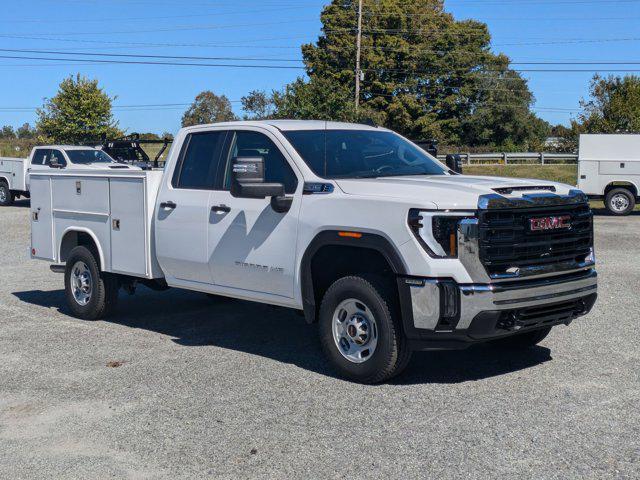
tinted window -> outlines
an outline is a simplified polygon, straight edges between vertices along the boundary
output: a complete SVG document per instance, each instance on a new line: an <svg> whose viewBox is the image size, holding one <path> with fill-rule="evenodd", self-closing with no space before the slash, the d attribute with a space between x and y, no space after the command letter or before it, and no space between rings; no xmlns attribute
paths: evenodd
<svg viewBox="0 0 640 480"><path fill-rule="evenodd" d="M67 155L72 163L77 164L106 163L113 163L114 161L111 157L102 151L94 149L84 149L82 150L66 150Z"/></svg>
<svg viewBox="0 0 640 480"><path fill-rule="evenodd" d="M225 132L206 132L190 134L185 141L179 164L176 169L172 183L174 187L188 189L214 189L216 182L216 176L219 165L220 157L225 138Z"/></svg>
<svg viewBox="0 0 640 480"><path fill-rule="evenodd" d="M39 149L34 152L34 154L32 160L32 165L44 165L49 163L45 163L46 160L48 160L49 154L48 156L49 150L43 149Z"/></svg>
<svg viewBox="0 0 640 480"><path fill-rule="evenodd" d="M231 182L230 172L234 160L239 157L261 157L264 159L265 171L265 182L270 183L280 183L284 185L286 194L291 194L295 192L298 184L297 177L281 152L273 142L265 135L257 132L245 131L237 131L230 150L225 179L225 189L229 189Z"/></svg>
<svg viewBox="0 0 640 480"><path fill-rule="evenodd" d="M50 165L54 161L61 165L66 166L66 161L62 153L58 150L51 150L50 153L50 157L46 159L46 165Z"/></svg>
<svg viewBox="0 0 640 480"><path fill-rule="evenodd" d="M309 130L284 132L284 134L307 164L317 175L327 178L358 178L409 175L443 175L447 171L445 167L416 145L391 132L385 131L355 130Z"/></svg>

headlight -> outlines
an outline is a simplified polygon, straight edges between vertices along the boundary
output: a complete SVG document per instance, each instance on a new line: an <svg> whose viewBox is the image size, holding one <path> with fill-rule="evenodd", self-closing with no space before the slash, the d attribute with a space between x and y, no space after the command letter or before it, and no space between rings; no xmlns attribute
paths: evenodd
<svg viewBox="0 0 640 480"><path fill-rule="evenodd" d="M457 258L458 254L458 227L462 219L473 217L473 212L443 212L421 211L417 209L412 209L409 214L408 223L416 238L430 256L437 258Z"/></svg>

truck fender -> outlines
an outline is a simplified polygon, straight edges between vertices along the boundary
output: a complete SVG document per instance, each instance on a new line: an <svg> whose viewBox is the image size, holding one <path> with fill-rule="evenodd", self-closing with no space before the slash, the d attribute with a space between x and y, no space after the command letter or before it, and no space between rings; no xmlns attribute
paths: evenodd
<svg viewBox="0 0 640 480"><path fill-rule="evenodd" d="M361 232L356 229L344 229L359 236L344 236L339 234L344 230L328 230L319 232L306 248L300 266L301 292L305 320L309 323L315 323L317 313L312 272L312 260L317 252L323 247L332 245L353 247L373 250L381 254L390 266L396 275L406 275L408 271L399 253L389 240L381 234Z"/></svg>
<svg viewBox="0 0 640 480"><path fill-rule="evenodd" d="M608 183L604 188L603 195L607 195L607 192L615 188L623 188L634 187L636 196L640 195L640 190L635 182L629 179L614 181Z"/></svg>
<svg viewBox="0 0 640 480"><path fill-rule="evenodd" d="M95 245L98 252L100 263L101 268L104 272L106 269L105 261L102 247L95 234L90 230L84 227L78 227L72 226L65 229L65 230L61 237L60 245L59 245L57 250L58 254L57 260L60 261L62 257L62 249L65 237L69 233L85 233L91 237Z"/></svg>

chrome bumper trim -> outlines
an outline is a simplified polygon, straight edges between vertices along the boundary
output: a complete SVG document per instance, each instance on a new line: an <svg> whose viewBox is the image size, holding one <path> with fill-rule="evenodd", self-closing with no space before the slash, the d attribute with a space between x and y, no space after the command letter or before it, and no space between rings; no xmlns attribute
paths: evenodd
<svg viewBox="0 0 640 480"><path fill-rule="evenodd" d="M483 311L507 310L515 308L527 308L554 302L575 299L597 292L597 273L594 269L582 278L571 278L563 282L550 279L546 285L542 282L537 282L529 288L522 284L512 288L505 284L495 285L460 285L460 319L457 325L458 330L468 328L475 317Z"/></svg>
<svg viewBox="0 0 640 480"><path fill-rule="evenodd" d="M455 330L466 330L478 314L487 311L509 310L532 307L579 298L597 292L597 272L592 269L581 275L572 275L517 282L488 284L473 284L457 285L460 295L460 317ZM405 279L410 289L414 328L434 331L441 317L441 297L440 281L433 279Z"/></svg>

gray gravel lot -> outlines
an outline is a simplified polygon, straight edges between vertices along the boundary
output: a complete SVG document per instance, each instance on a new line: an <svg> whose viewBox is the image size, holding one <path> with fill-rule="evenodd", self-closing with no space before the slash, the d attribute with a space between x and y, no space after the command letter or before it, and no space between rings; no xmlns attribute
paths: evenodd
<svg viewBox="0 0 640 480"><path fill-rule="evenodd" d="M135 297L122 296L118 313L111 321L87 322L70 317L64 305L62 276L51 273L46 263L28 260L29 232L27 202L0 211L0 478L519 478L640 478L640 331L640 215L622 219L598 216L596 226L601 295L593 312L568 327L557 327L541 346L513 356L478 347L462 352L423 352L416 354L406 373L391 384L364 387L335 378L320 353L316 332L293 311L231 300L213 301L201 294L178 291L157 293L142 289Z"/></svg>

